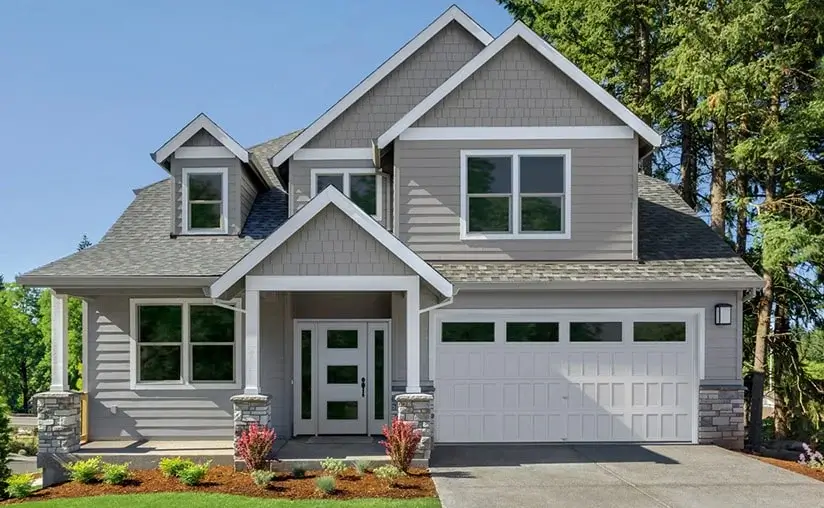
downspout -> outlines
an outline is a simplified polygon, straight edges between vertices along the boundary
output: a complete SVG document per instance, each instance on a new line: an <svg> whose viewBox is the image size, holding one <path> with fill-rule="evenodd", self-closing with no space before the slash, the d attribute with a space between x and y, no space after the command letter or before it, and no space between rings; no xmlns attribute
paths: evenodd
<svg viewBox="0 0 824 508"><path fill-rule="evenodd" d="M235 305L230 303L225 300L223 300L216 298L211 298L211 303L216 306L222 308L228 309L242 314L246 314L246 309L241 308L239 304Z"/></svg>

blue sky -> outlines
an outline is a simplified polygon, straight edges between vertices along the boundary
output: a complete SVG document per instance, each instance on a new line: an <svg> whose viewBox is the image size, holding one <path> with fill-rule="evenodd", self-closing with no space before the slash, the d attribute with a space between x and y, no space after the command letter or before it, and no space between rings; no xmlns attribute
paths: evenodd
<svg viewBox="0 0 824 508"><path fill-rule="evenodd" d="M245 147L307 125L452 4L451 0L322 0L313 2L192 0L125 2L79 0L70 2L52 0L35 2L5 2L0 20L0 153L4 154L0 168L0 272L8 282L15 275L73 252L84 233L96 243L133 198L131 190L164 178L166 174L148 156L199 112L206 112ZM496 37L511 23L511 17L493 0L464 0L458 5Z"/></svg>

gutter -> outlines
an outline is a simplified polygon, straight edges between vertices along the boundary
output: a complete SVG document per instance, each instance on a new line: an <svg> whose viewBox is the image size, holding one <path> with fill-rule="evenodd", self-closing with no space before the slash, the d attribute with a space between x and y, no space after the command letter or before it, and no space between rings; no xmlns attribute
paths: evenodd
<svg viewBox="0 0 824 508"><path fill-rule="evenodd" d="M233 305L230 303L228 301L216 298L211 298L212 305L237 312L241 314L246 314L246 310L240 307L240 305Z"/></svg>
<svg viewBox="0 0 824 508"><path fill-rule="evenodd" d="M419 310L419 316L427 312L441 308L450 305L454 302L454 298L458 293L460 289L454 288L453 295L442 302L436 304Z"/></svg>

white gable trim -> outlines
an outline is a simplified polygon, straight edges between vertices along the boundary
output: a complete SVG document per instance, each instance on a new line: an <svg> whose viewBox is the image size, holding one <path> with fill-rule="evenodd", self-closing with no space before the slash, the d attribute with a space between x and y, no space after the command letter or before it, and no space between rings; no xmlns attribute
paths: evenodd
<svg viewBox="0 0 824 508"><path fill-rule="evenodd" d="M169 140L155 152L151 154L155 162L159 164L166 160L173 153L200 130L204 129L216 139L236 157L245 163L249 163L249 156L248 152L221 128L202 112L179 132Z"/></svg>
<svg viewBox="0 0 824 508"><path fill-rule="evenodd" d="M634 138L634 131L628 126L578 126L566 127L552 126L549 127L411 127L400 133L398 139L403 140L521 140L554 139L568 140L573 139L630 139Z"/></svg>
<svg viewBox="0 0 824 508"><path fill-rule="evenodd" d="M210 286L210 295L218 298L285 242L328 205L333 205L346 214L356 223L408 266L446 298L453 296L453 287L451 283L398 239L335 188L330 186L306 204L274 232L239 261Z"/></svg>
<svg viewBox="0 0 824 508"><path fill-rule="evenodd" d="M230 158L234 157L233 152L224 146L183 146L174 151L175 157L179 159L220 158Z"/></svg>
<svg viewBox="0 0 824 508"><path fill-rule="evenodd" d="M371 160L373 153L372 148L350 148L312 149L305 148L297 150L294 154L294 160Z"/></svg>
<svg viewBox="0 0 824 508"><path fill-rule="evenodd" d="M278 167L346 110L431 39L450 23L454 21L458 23L486 46L494 38L459 8L453 4L449 9L398 51L371 74L328 110L298 136L285 146L274 156L270 160L272 167Z"/></svg>
<svg viewBox="0 0 824 508"><path fill-rule="evenodd" d="M661 146L661 136L594 81L543 39L521 22L517 21L509 28L417 105L378 138L378 148L384 148L425 114L511 42L519 37L529 44L603 105L653 146Z"/></svg>

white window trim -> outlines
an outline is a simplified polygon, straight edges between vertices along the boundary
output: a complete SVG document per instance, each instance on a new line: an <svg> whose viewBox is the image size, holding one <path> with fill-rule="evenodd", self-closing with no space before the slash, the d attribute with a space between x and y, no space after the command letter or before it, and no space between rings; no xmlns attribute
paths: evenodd
<svg viewBox="0 0 824 508"><path fill-rule="evenodd" d="M228 230L228 168L224 167L207 167L203 168L182 168L182 228L183 234L194 235L204 235L227 234ZM222 178L221 227L204 229L200 228L193 229L189 227L189 176L200 174L220 174Z"/></svg>
<svg viewBox="0 0 824 508"><path fill-rule="evenodd" d="M460 155L460 240L526 240L539 239L543 240L571 238L571 170L572 160L571 149L534 149L532 150L461 150ZM519 233L521 222L520 211L521 207L520 198L520 167L519 156L564 156L564 189L563 232L542 233L538 232ZM469 232L468 217L468 158L473 156L507 156L512 158L512 177L510 199L510 233L487 233ZM528 195L533 193L524 193Z"/></svg>
<svg viewBox="0 0 824 508"><path fill-rule="evenodd" d="M313 168L310 172L310 198L314 198L317 194L317 176L335 176L342 175L343 179L343 188L342 193L351 200L350 193L350 175L374 175L376 179L376 214L371 216L378 221L382 220L383 214L383 177L373 168Z"/></svg>
<svg viewBox="0 0 824 508"><path fill-rule="evenodd" d="M242 355L243 351L242 330L242 316L235 314L234 340L234 382L190 382L191 363L190 318L190 305L214 305L210 298L132 298L130 302L130 349L129 354L130 376L130 389L135 390L210 390L227 389L236 390L242 388ZM138 376L138 307L148 305L178 305L182 306L181 371L182 381L139 381ZM241 298L228 301L239 309L241 304Z"/></svg>

